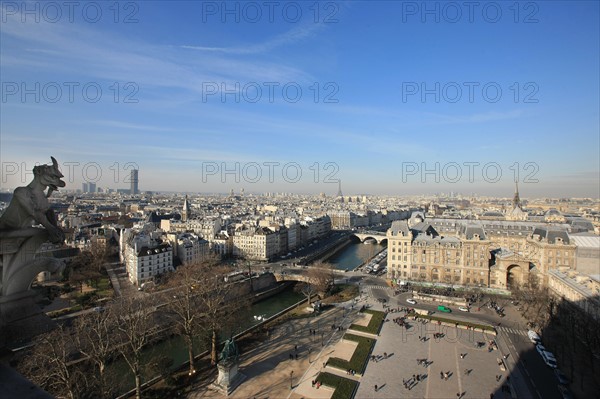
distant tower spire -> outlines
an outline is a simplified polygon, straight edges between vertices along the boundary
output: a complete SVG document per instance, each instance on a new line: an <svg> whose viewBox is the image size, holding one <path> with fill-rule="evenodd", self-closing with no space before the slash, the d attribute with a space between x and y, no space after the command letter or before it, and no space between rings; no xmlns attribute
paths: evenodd
<svg viewBox="0 0 600 399"><path fill-rule="evenodd" d="M342 179L338 180L338 190L337 197L341 197L343 196L341 188L341 180Z"/></svg>
<svg viewBox="0 0 600 399"><path fill-rule="evenodd" d="M188 197L186 194L185 198L182 211L182 221L187 221L191 216L191 207L188 201Z"/></svg>
<svg viewBox="0 0 600 399"><path fill-rule="evenodd" d="M515 207L519 207L520 209L520 200L518 188L518 182L515 182L515 193L513 199L513 210Z"/></svg>

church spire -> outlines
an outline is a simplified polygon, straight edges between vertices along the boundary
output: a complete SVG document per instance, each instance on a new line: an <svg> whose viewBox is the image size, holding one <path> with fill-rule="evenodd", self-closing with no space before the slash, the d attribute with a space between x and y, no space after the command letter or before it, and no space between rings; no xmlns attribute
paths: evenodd
<svg viewBox="0 0 600 399"><path fill-rule="evenodd" d="M513 209L517 207L521 207L519 194L518 187L518 182L515 182L515 193L513 199Z"/></svg>
<svg viewBox="0 0 600 399"><path fill-rule="evenodd" d="M187 221L191 216L191 207L188 201L188 197L186 194L185 198L182 211L182 219L183 221Z"/></svg>

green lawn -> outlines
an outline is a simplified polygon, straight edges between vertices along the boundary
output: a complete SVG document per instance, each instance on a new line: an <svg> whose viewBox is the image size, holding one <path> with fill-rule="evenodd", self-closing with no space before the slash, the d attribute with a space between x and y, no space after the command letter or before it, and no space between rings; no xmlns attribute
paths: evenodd
<svg viewBox="0 0 600 399"><path fill-rule="evenodd" d="M349 340L357 342L358 344L349 362L348 361L338 358L333 357L328 359L327 364L345 371L349 369L354 370L357 374L362 375L366 366L369 357L372 351L372 349L376 341L375 339L369 338L347 333L343 338Z"/></svg>
<svg viewBox="0 0 600 399"><path fill-rule="evenodd" d="M96 286L97 291L96 291L99 297L112 297L114 292L113 289L110 284L110 279L107 277L103 277L98 281L97 288Z"/></svg>
<svg viewBox="0 0 600 399"><path fill-rule="evenodd" d="M71 307L53 311L49 312L47 312L47 316L53 318L53 317L57 317L70 313L82 310L82 309L81 305L76 305Z"/></svg>
<svg viewBox="0 0 600 399"><path fill-rule="evenodd" d="M419 318L427 319L433 321L438 321L447 323L451 324L455 324L472 327L472 328L481 330L486 331L496 332L495 328L489 325L485 325L464 321L455 320L437 316L425 315L417 315L418 319Z"/></svg>
<svg viewBox="0 0 600 399"><path fill-rule="evenodd" d="M335 389L331 399L352 399L358 387L359 383L353 380L345 378L329 373L325 372L321 372L317 377L316 381L320 382L321 384Z"/></svg>
<svg viewBox="0 0 600 399"><path fill-rule="evenodd" d="M359 331L372 334L378 334L380 330L382 324L386 316L384 312L372 310L364 310L363 313L367 313L372 315L370 322L367 326L361 326L353 323L350 327L351 330Z"/></svg>

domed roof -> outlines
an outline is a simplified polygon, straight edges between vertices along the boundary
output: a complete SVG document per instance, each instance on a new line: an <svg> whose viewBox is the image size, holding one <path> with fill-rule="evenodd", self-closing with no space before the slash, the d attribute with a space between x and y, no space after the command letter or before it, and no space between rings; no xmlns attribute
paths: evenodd
<svg viewBox="0 0 600 399"><path fill-rule="evenodd" d="M552 208L553 209L549 209L545 214L545 216L562 216L562 213L556 209Z"/></svg>

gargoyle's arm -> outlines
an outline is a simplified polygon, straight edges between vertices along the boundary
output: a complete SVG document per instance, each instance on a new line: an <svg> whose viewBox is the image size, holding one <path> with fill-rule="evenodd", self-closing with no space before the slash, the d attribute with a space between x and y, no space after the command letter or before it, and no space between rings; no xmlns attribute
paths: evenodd
<svg viewBox="0 0 600 399"><path fill-rule="evenodd" d="M46 216L45 211L40 207L36 205L36 198L26 190L22 190L16 189L13 196L17 199L23 210L25 210L30 217L33 218L36 223L40 223L47 229L51 229L55 228L49 221Z"/></svg>

